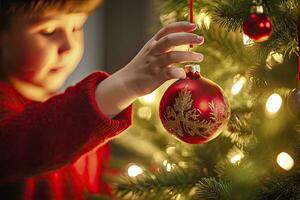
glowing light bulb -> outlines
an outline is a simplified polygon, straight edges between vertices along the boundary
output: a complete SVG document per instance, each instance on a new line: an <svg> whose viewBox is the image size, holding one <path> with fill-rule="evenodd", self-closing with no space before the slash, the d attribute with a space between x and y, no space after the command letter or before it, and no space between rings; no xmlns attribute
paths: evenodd
<svg viewBox="0 0 300 200"><path fill-rule="evenodd" d="M168 163L168 161L166 160L165 161L164 159L163 164L165 167Z"/></svg>
<svg viewBox="0 0 300 200"><path fill-rule="evenodd" d="M279 166L285 170L287 170L287 171L293 168L294 164L294 160L293 159L289 154L285 152L280 152L282 153L278 154L277 158L277 162Z"/></svg>
<svg viewBox="0 0 300 200"><path fill-rule="evenodd" d="M166 153L170 155L174 154L176 151L176 147L171 146L166 149Z"/></svg>
<svg viewBox="0 0 300 200"><path fill-rule="evenodd" d="M140 97L139 100L143 103L150 104L154 102L156 98L156 94L157 92L156 90L151 93L147 95Z"/></svg>
<svg viewBox="0 0 300 200"><path fill-rule="evenodd" d="M166 166L166 169L169 173L171 171L172 167L172 166L169 162Z"/></svg>
<svg viewBox="0 0 300 200"><path fill-rule="evenodd" d="M277 113L280 109L282 105L282 99L280 95L276 93L275 93L271 95L268 99L266 103L266 107L267 111L271 113L272 114Z"/></svg>
<svg viewBox="0 0 300 200"><path fill-rule="evenodd" d="M134 177L139 175L143 173L143 172L142 168L136 165L131 165L130 167L129 165L127 172L128 170L128 174L130 177Z"/></svg>
<svg viewBox="0 0 300 200"><path fill-rule="evenodd" d="M170 163L166 160L164 160L163 163L164 167L165 166L167 171L170 172L172 168L172 164Z"/></svg>
<svg viewBox="0 0 300 200"><path fill-rule="evenodd" d="M241 89L242 89L246 82L246 78L244 77L240 77L240 78L233 86L231 90L231 93L234 95L238 95L236 94L240 93Z"/></svg>
<svg viewBox="0 0 300 200"><path fill-rule="evenodd" d="M242 159L242 155L238 154L234 155L230 160L230 161L232 164L236 164L238 162Z"/></svg>
<svg viewBox="0 0 300 200"><path fill-rule="evenodd" d="M211 21L211 17L210 17L205 9L201 9L198 15L195 15L195 21L198 25L207 29L211 28L210 27Z"/></svg>

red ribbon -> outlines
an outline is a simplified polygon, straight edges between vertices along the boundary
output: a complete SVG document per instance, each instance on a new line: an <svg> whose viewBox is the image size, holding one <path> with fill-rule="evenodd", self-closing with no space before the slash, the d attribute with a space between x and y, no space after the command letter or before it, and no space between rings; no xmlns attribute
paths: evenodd
<svg viewBox="0 0 300 200"><path fill-rule="evenodd" d="M190 23L193 23L193 0L190 0Z"/></svg>
<svg viewBox="0 0 300 200"><path fill-rule="evenodd" d="M190 23L193 23L193 9L194 11L193 6L193 0L190 0ZM193 48L193 46L194 45L190 44L190 48Z"/></svg>

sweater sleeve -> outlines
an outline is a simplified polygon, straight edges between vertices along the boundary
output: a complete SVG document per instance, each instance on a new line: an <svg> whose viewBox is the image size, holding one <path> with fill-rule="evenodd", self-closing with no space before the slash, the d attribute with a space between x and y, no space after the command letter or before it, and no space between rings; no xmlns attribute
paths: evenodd
<svg viewBox="0 0 300 200"><path fill-rule="evenodd" d="M0 99L1 104L0 113L0 180L15 178L20 178L34 175L54 169L56 169L73 161L83 154L119 134L131 125L132 119L132 104L112 119L104 115L98 107L96 102L95 95L96 86L109 75L104 72L96 71L78 83L74 86L70 87L62 94L53 97L44 102L27 102L21 110L19 106L7 106L11 103L18 104L18 101L11 101L15 98L12 92L5 92Z"/></svg>

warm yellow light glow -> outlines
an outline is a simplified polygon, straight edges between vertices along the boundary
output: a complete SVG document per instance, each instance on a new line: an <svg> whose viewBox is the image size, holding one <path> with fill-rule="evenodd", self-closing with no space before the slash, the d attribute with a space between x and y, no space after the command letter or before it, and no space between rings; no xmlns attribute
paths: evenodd
<svg viewBox="0 0 300 200"><path fill-rule="evenodd" d="M143 119L149 120L150 119L152 115L151 108L147 106L144 106L139 108L137 113L140 118Z"/></svg>
<svg viewBox="0 0 300 200"><path fill-rule="evenodd" d="M240 77L240 78L233 86L231 90L231 92L233 95L237 95L241 90L245 84L246 82L246 78L244 77Z"/></svg>
<svg viewBox="0 0 300 200"><path fill-rule="evenodd" d="M171 13L160 15L160 20L162 24L163 25L165 26L171 23L176 22L176 17L177 13L176 11L172 11Z"/></svg>
<svg viewBox="0 0 300 200"><path fill-rule="evenodd" d="M166 160L165 161L164 159L163 164L165 167L168 163L168 161Z"/></svg>
<svg viewBox="0 0 300 200"><path fill-rule="evenodd" d="M280 109L282 105L282 99L280 95L276 93L275 93L271 95L268 99L266 103L266 107L267 111L273 114L278 112Z"/></svg>
<svg viewBox="0 0 300 200"><path fill-rule="evenodd" d="M172 167L172 166L169 162L166 166L166 169L169 173L171 171Z"/></svg>
<svg viewBox="0 0 300 200"><path fill-rule="evenodd" d="M206 27L204 28L209 29L210 27L211 22L211 18L208 14L203 8L202 11L201 9L198 15L195 15L195 20L196 24L197 24L201 27Z"/></svg>
<svg viewBox="0 0 300 200"><path fill-rule="evenodd" d="M182 168L187 168L188 167L188 163L186 162L181 161L177 164Z"/></svg>
<svg viewBox="0 0 300 200"><path fill-rule="evenodd" d="M293 159L289 154L285 152L280 152L282 153L278 154L277 158L277 162L279 166L285 170L287 170L287 171L293 168L294 164L294 160Z"/></svg>
<svg viewBox="0 0 300 200"><path fill-rule="evenodd" d="M142 174L143 171L142 168L136 165L132 165L128 167L128 174L130 177L134 177L139 175Z"/></svg>
<svg viewBox="0 0 300 200"><path fill-rule="evenodd" d="M175 153L176 151L176 147L171 146L166 149L167 154L171 155Z"/></svg>
<svg viewBox="0 0 300 200"><path fill-rule="evenodd" d="M151 93L147 95L140 97L139 100L143 103L150 104L154 102L156 98L157 91L156 90Z"/></svg>
<svg viewBox="0 0 300 200"><path fill-rule="evenodd" d="M230 161L231 161L231 163L235 164L239 161L241 160L241 155L236 155L232 157Z"/></svg>
<svg viewBox="0 0 300 200"><path fill-rule="evenodd" d="M164 160L163 163L164 167L165 166L167 171L170 172L172 168L172 164L170 163L166 160Z"/></svg>

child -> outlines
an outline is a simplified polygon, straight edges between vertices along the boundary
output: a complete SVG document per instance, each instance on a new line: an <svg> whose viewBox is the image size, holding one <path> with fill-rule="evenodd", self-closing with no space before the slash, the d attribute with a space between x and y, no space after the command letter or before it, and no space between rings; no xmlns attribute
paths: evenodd
<svg viewBox="0 0 300 200"><path fill-rule="evenodd" d="M173 63L187 61L202 62L203 56L197 53L172 51L170 47L186 44L203 44L203 38L191 33L197 27L187 22L179 22L171 24L162 29L151 38L132 61L115 73L111 75L101 71L94 72L61 94L55 94L77 65L83 55L83 26L89 14L100 4L100 0L11 0L1 2L0 75L1 73L0 90L0 199L46 199L64 200L83 199L83 188L87 188L89 192L99 193L102 186L99 182L103 166L108 156L106 143L131 125L132 103L136 98L150 93L166 81L175 78L186 78L183 69L168 67Z"/></svg>

